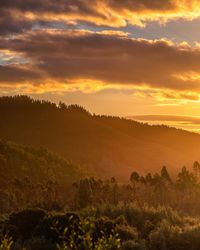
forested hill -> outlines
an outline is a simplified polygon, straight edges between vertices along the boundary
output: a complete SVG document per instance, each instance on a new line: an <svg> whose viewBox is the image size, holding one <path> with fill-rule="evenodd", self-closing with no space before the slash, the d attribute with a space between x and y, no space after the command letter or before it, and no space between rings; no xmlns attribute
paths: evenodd
<svg viewBox="0 0 200 250"><path fill-rule="evenodd" d="M14 97L0 97L0 137L20 143L37 146L42 146L62 155L65 159L70 159L75 163L85 167L92 167L100 177L109 177L114 175L118 178L124 179L128 177L133 170L137 170L143 173L157 171L162 165L166 165L171 173L176 172L184 165L190 167L195 160L200 160L200 135L164 126L152 126L116 117L112 117L92 115L83 108L77 105L66 105L62 103L58 105L44 101L37 101L25 96L18 96Z"/></svg>
<svg viewBox="0 0 200 250"><path fill-rule="evenodd" d="M71 163L68 162L57 155L50 152L45 149L25 146L3 140L0 140L0 213L5 212L22 209L28 207L37 206L49 209L53 209L66 203L72 193L71 188L72 184L81 178L86 175L79 166L75 166Z"/></svg>
<svg viewBox="0 0 200 250"><path fill-rule="evenodd" d="M74 165L68 162L57 155L50 152L45 149L41 148L37 148L20 145L15 143L3 140L0 140L0 189L4 189L9 188L10 184L16 181L22 185L27 184L33 185L38 184L45 184L49 182L58 183L62 186L66 188L72 185L73 182L79 180L84 174L80 167Z"/></svg>

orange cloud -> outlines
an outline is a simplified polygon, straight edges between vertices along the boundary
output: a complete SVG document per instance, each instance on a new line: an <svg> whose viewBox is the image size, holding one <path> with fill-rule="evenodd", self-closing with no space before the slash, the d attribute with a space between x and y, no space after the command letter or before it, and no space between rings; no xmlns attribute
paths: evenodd
<svg viewBox="0 0 200 250"><path fill-rule="evenodd" d="M129 38L126 33L112 31L100 32L83 31L77 30L57 31L53 30L43 31L38 30L21 34L10 39L4 38L0 38L0 50L12 55L12 60L14 60L14 55L20 55L22 62L18 61L17 64L6 64L0 65L0 84L30 84L44 88L45 84L52 82L58 84L72 85L78 82L78 86L86 86L86 82L93 86L94 91L98 90L103 88L98 86L106 85L125 86L130 86L135 88L148 89L155 89L156 93L165 92L158 97L169 99L184 99L198 101L200 89L200 47L194 48L184 44L175 44L172 42L164 39L158 40L150 40Z"/></svg>
<svg viewBox="0 0 200 250"><path fill-rule="evenodd" d="M196 76L200 75L199 65L200 61L200 48L184 47L180 44L175 44L165 39L157 40L134 39L126 37L126 34L97 32L81 31L55 31L43 31L31 32L21 35L9 40L0 39L0 48L9 50L13 53L19 53L32 63L30 68L38 72L38 68L47 77L59 79L92 79L112 83L146 85L151 85L155 87L163 87L171 89L199 89L200 78ZM189 77L191 71L193 75L190 77Z"/></svg>
<svg viewBox="0 0 200 250"><path fill-rule="evenodd" d="M166 22L166 21L179 18L192 19L196 18L200 16L200 2L197 0L155 0L151 1L147 0L95 0L92 1L88 0L34 0L36 1L28 0L1 0L1 11L0 25L6 32L6 28L13 32L22 29L30 28L31 22L40 21L52 21L81 22L88 22L97 25L104 25L114 27L126 26L128 23L141 26L145 26L146 22L155 20L161 22Z"/></svg>

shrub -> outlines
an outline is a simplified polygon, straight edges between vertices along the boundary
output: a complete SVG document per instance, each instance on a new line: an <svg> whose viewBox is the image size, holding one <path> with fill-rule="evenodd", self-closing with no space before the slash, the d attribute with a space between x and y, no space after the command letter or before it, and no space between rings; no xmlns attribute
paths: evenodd
<svg viewBox="0 0 200 250"><path fill-rule="evenodd" d="M145 241L143 241L137 242L133 240L131 240L124 242L122 245L122 250L147 250L146 246L145 245Z"/></svg>
<svg viewBox="0 0 200 250"><path fill-rule="evenodd" d="M42 237L43 238L33 238L24 242L25 243L18 242L14 245L14 249L12 250L23 250L21 249L30 250L57 250L57 248L56 244L51 242L52 241L46 240L46 239Z"/></svg>
<svg viewBox="0 0 200 250"><path fill-rule="evenodd" d="M117 225L116 230L117 234L118 232L119 237L122 241L133 240L137 240L138 238L138 233L136 228L128 226L129 225Z"/></svg>
<svg viewBox="0 0 200 250"><path fill-rule="evenodd" d="M26 239L30 238L32 234L33 234L36 227L42 220L45 216L46 214L43 210L39 209L28 209L17 213L12 213L9 218L9 224L17 228L18 231L22 239Z"/></svg>
<svg viewBox="0 0 200 250"><path fill-rule="evenodd" d="M34 234L36 237L43 236L47 239L49 239L53 241L54 242L59 242L61 241L60 237L65 229L67 228L68 229L65 234L66 234L66 237L69 237L71 232L75 231L79 234L81 233L79 227L80 219L78 215L74 213L68 213L66 214L50 214L47 216L43 218L43 219L36 229Z"/></svg>

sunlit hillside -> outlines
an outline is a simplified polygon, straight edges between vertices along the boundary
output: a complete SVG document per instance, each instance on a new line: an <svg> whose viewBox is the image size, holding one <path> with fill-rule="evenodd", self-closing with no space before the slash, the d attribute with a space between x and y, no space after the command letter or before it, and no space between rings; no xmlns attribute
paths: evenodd
<svg viewBox="0 0 200 250"><path fill-rule="evenodd" d="M44 101L37 101L25 96L16 96L14 97L4 97L0 98L0 114L1 118L0 129L0 137L6 139L27 145L42 146L61 155L63 157L94 172L99 176L104 177L112 177L114 172L116 177L126 181L131 171L137 170L142 173L146 173L150 171L154 172L160 169L163 165L167 166L172 174L176 173L184 164L190 168L195 160L199 160L200 154L200 135L164 126L152 126L129 120L116 117L93 115L78 105L67 105L60 103L58 107L56 104Z"/></svg>

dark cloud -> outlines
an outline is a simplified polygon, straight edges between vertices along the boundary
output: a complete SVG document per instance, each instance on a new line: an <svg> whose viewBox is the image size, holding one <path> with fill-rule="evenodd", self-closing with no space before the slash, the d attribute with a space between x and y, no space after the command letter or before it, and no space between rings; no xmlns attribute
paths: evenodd
<svg viewBox="0 0 200 250"><path fill-rule="evenodd" d="M147 0L91 0L67 0L1 0L0 5L0 26L1 34L6 33L21 32L25 29L31 29L36 21L54 21L59 20L65 22L72 21L79 22L87 22L96 25L102 25L114 27L126 26L127 22L136 25L145 25L146 22L154 20L166 20L180 17L183 18L194 18L198 17L198 11L200 6L200 2L196 0L187 1L183 0L155 0L151 1Z"/></svg>
<svg viewBox="0 0 200 250"><path fill-rule="evenodd" d="M106 15L98 11L96 4L97 1L94 0L92 6L90 1L86 0L33 0L2 0L0 4L0 27L1 33L13 33L22 32L26 29L31 29L35 24L40 23L45 23L53 21L53 20L57 21L60 19L64 19L67 23L67 19L77 21L82 19L90 22L89 18L92 17L103 19L106 18Z"/></svg>
<svg viewBox="0 0 200 250"><path fill-rule="evenodd" d="M34 23L22 17L16 17L8 12L0 10L0 35L2 36L14 34L19 33L21 33L25 31L29 30L33 27Z"/></svg>
<svg viewBox="0 0 200 250"><path fill-rule="evenodd" d="M118 12L124 11L137 12L152 12L150 11L159 12L163 11L176 13L176 12L185 10L190 12L199 7L199 0L184 1L186 0L156 0L152 1L146 0L93 0L91 4L91 0L28 0L1 0L1 9L11 9L36 13L43 13L47 12L56 13L72 13L88 15L95 15L97 14L102 17L106 17L106 13L103 14L102 8L107 7L107 11L113 11Z"/></svg>
<svg viewBox="0 0 200 250"><path fill-rule="evenodd" d="M11 10L24 11L36 13L62 13L60 14L67 13L78 13L89 14L93 14L93 15L97 13L96 9L98 1L94 0L92 4L91 5L91 1L87 0L34 0L1 0L1 9L4 10Z"/></svg>
<svg viewBox="0 0 200 250"><path fill-rule="evenodd" d="M11 84L16 83L27 83L27 81L28 81L32 82L37 80L41 80L41 75L35 70L28 69L24 68L20 68L19 66L15 65L8 65L4 66L0 65L0 79L1 83L7 83Z"/></svg>
<svg viewBox="0 0 200 250"><path fill-rule="evenodd" d="M37 72L39 68L46 78L52 79L58 81L81 79L99 80L107 83L141 85L147 85L156 88L161 88L185 90L200 90L200 50L184 45L176 45L164 40L152 41L141 39L132 39L122 36L117 33L95 33L84 31L53 31L49 32L41 31L34 31L9 40L0 39L0 49L8 50L22 55L31 62L31 67ZM0 81L3 82L2 76L0 76ZM192 95L187 98L195 98Z"/></svg>

